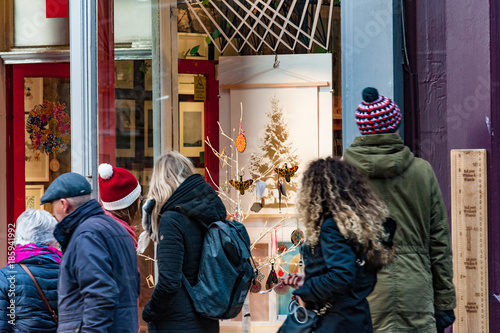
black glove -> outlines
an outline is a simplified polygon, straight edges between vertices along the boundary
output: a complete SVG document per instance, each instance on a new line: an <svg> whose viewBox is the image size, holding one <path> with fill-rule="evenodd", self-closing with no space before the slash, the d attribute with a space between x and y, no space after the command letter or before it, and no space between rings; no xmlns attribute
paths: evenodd
<svg viewBox="0 0 500 333"><path fill-rule="evenodd" d="M154 321L160 317L156 312L151 309L151 304L149 301L145 306L143 310L142 315L143 320L147 323Z"/></svg>
<svg viewBox="0 0 500 333"><path fill-rule="evenodd" d="M452 325L455 320L454 310L446 310L442 311L436 310L435 313L436 324L437 330L438 333L444 333L444 329L449 326Z"/></svg>

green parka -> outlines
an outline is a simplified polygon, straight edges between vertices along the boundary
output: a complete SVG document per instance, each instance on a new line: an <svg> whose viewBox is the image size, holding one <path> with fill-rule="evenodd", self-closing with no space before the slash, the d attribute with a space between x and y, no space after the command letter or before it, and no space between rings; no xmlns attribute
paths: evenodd
<svg viewBox="0 0 500 333"><path fill-rule="evenodd" d="M345 152L344 159L356 167L367 176L372 187L379 196L388 206L389 214L397 223L397 229L394 239L396 255L393 261L378 274L378 281L374 291L368 298L375 332L436 332L436 325L434 317L435 310L452 310L456 307L455 291L452 279L453 275L452 257L450 235L446 212L439 186L433 170L427 161L415 157L397 134L359 135Z"/></svg>

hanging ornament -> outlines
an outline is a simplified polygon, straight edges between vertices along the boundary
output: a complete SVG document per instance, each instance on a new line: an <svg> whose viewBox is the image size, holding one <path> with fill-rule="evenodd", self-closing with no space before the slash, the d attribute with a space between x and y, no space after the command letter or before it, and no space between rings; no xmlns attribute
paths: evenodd
<svg viewBox="0 0 500 333"><path fill-rule="evenodd" d="M151 289L155 287L154 278L152 274L150 274L146 277L146 281L149 289L150 288Z"/></svg>
<svg viewBox="0 0 500 333"><path fill-rule="evenodd" d="M58 160L55 158L53 158L50 162L49 166L50 168L53 172L57 172L60 168L60 164Z"/></svg>
<svg viewBox="0 0 500 333"><path fill-rule="evenodd" d="M278 245L278 249L277 250L279 254L281 254L286 251L288 250L288 248L286 244L285 243L281 243Z"/></svg>
<svg viewBox="0 0 500 333"><path fill-rule="evenodd" d="M271 270L268 276L266 283L266 289L268 289L268 290L272 288L276 285L278 284L278 278L276 273L274 269L274 263L271 263Z"/></svg>
<svg viewBox="0 0 500 333"><path fill-rule="evenodd" d="M261 272L258 270L256 270L256 280L261 281L264 279L265 275Z"/></svg>
<svg viewBox="0 0 500 333"><path fill-rule="evenodd" d="M242 121L243 107L241 102L241 117L239 123L239 133L236 138L235 145L236 143L236 148L238 152L243 153L246 148L246 139L244 135L245 132L242 127Z"/></svg>
<svg viewBox="0 0 500 333"><path fill-rule="evenodd" d="M282 283L281 283L275 287L274 290L278 295L284 295L289 291L290 287L291 286L285 285Z"/></svg>
<svg viewBox="0 0 500 333"><path fill-rule="evenodd" d="M261 201L259 202L254 202L250 209L251 211L258 212L264 207L264 197L263 199L265 189L267 184L263 181L261 180L257 180L255 186L255 194L257 197L261 197Z"/></svg>
<svg viewBox="0 0 500 333"><path fill-rule="evenodd" d="M239 190L241 195L243 195L245 194L245 190L247 190L253 182L253 179L249 179L245 181L242 180L242 176L240 176L240 181L233 180L229 180L230 184L237 190Z"/></svg>
<svg viewBox="0 0 500 333"><path fill-rule="evenodd" d="M297 246L301 244L304 240L304 233L299 229L297 229L293 231L291 235L291 240L293 244Z"/></svg>
<svg viewBox="0 0 500 333"><path fill-rule="evenodd" d="M288 268L288 270L290 274L297 273L299 272L299 266L300 258L300 254L295 254L297 255L293 256L289 263Z"/></svg>
<svg viewBox="0 0 500 333"><path fill-rule="evenodd" d="M290 178L294 176L296 171L298 170L298 166L293 166L295 167L289 168L287 167L287 163L285 163L284 166L284 168L277 168L273 169L282 177L285 178L286 182L290 182Z"/></svg>
<svg viewBox="0 0 500 333"><path fill-rule="evenodd" d="M278 271L278 275L280 278L284 276L285 273L283 269L281 269Z"/></svg>
<svg viewBox="0 0 500 333"><path fill-rule="evenodd" d="M285 184L280 181L282 180L279 180L278 183L278 189L280 192L280 194L286 197L287 196L286 191Z"/></svg>
<svg viewBox="0 0 500 333"><path fill-rule="evenodd" d="M221 169L225 167L228 163L228 157L225 151L226 149L226 147L225 147L220 154L219 160Z"/></svg>
<svg viewBox="0 0 500 333"><path fill-rule="evenodd" d="M261 283L259 281L255 280L251 286L250 288L250 292L253 293L259 293L262 287L261 288Z"/></svg>
<svg viewBox="0 0 500 333"><path fill-rule="evenodd" d="M246 147L246 139L243 133L241 133L237 135L236 140L236 147L238 151L238 152L242 153L245 151Z"/></svg>

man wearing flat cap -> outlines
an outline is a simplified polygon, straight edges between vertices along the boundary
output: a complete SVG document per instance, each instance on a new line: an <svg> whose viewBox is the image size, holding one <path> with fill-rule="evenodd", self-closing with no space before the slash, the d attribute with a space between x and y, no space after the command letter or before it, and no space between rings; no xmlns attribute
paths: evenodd
<svg viewBox="0 0 500 333"><path fill-rule="evenodd" d="M91 188L89 182L81 175L74 173L65 173L54 180L41 199L41 204L52 203L54 215L59 222L53 234L61 246L63 254L59 275L59 321L58 332L138 332L138 317L137 300L140 288L140 281L134 244L124 227L105 214L99 203L91 198Z"/></svg>

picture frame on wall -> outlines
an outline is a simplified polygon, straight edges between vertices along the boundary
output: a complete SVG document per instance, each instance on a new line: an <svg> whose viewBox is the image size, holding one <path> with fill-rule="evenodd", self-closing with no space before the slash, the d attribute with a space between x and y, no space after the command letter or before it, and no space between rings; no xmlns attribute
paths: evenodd
<svg viewBox="0 0 500 333"><path fill-rule="evenodd" d="M205 147L204 142L205 135L204 126L204 102L180 102L179 105L180 139L180 153L188 157L200 157L200 153L204 152Z"/></svg>
<svg viewBox="0 0 500 333"><path fill-rule="evenodd" d="M153 156L154 154L153 145L154 147L153 136L153 105L151 100L145 100L144 103L144 156Z"/></svg>
<svg viewBox="0 0 500 333"><path fill-rule="evenodd" d="M37 105L43 104L43 77L24 77L24 108L25 112L30 112Z"/></svg>
<svg viewBox="0 0 500 333"><path fill-rule="evenodd" d="M117 99L115 102L115 126L116 130L115 134L116 150L116 157L135 157L135 138L137 134L135 118L136 113L135 100L121 100Z"/></svg>
<svg viewBox="0 0 500 333"><path fill-rule="evenodd" d="M26 209L32 208L33 209L43 209L43 205L40 205L40 201L44 193L44 185L26 185L25 188L25 197Z"/></svg>
<svg viewBox="0 0 500 333"><path fill-rule="evenodd" d="M47 154L32 148L32 144L28 133L25 128L25 182L49 182L49 157ZM27 120L29 115L29 114L25 112L25 124Z"/></svg>
<svg viewBox="0 0 500 333"><path fill-rule="evenodd" d="M115 61L115 87L119 89L134 89L134 60L123 60L121 61Z"/></svg>

